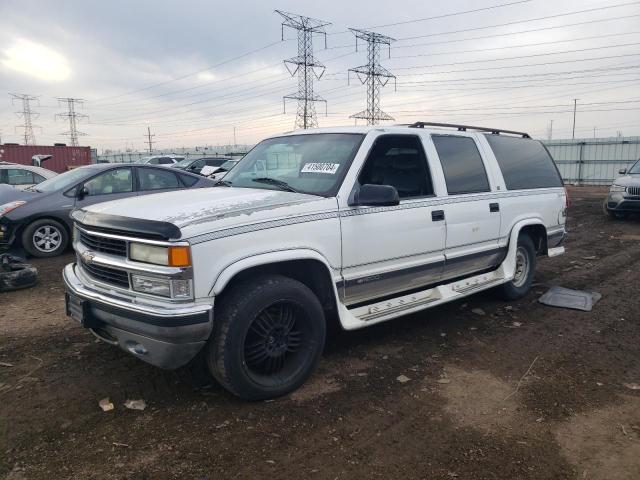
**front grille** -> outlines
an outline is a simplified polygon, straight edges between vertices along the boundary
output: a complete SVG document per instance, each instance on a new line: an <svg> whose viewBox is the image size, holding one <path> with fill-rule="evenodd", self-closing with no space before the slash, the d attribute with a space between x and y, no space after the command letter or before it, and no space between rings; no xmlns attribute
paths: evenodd
<svg viewBox="0 0 640 480"><path fill-rule="evenodd" d="M86 262L80 257L77 258L84 271L97 280L120 287L129 288L128 272L112 268L94 264L90 264Z"/></svg>
<svg viewBox="0 0 640 480"><path fill-rule="evenodd" d="M627 187L627 192L629 195L636 196L640 196L640 187L636 187L635 186L631 187Z"/></svg>
<svg viewBox="0 0 640 480"><path fill-rule="evenodd" d="M89 248L94 251L125 257L127 250L126 241L122 240L109 238L91 234L78 230L80 242Z"/></svg>

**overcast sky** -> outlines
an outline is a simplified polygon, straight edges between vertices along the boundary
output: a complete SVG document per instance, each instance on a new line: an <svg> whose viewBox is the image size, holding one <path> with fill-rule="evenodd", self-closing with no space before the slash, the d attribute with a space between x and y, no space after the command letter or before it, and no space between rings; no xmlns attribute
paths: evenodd
<svg viewBox="0 0 640 480"><path fill-rule="evenodd" d="M3 142L21 142L20 119L8 93L25 93L40 96L32 109L41 115L34 121L37 144L66 141L60 133L69 129L63 120L54 121L55 113L64 111L54 97L78 97L87 100L80 112L90 116L78 125L87 135L80 142L102 149L143 149L147 124L151 127L159 148L232 143L234 126L238 143L251 143L272 134L293 129L296 109L295 101L289 101L284 115L282 96L297 92L297 82L285 69L281 60L296 55L295 32L285 28L285 41L281 42L281 18L274 12L275 8L332 22L326 27L328 49L324 50L324 37L314 37L315 57L326 64L325 74L315 85L315 92L327 100L327 117L323 104L317 104L319 126L353 125L350 115L366 108L365 88L354 77L347 85L347 69L367 63L364 48L355 51L355 40L347 27L368 28L397 39L381 58L382 65L397 76L397 91L391 81L383 90L381 107L398 122L422 120L483 125L527 131L544 139L553 119L553 138L571 138L574 98L578 98L576 137L605 136L640 135L640 1L540 0L450 0L446 2L364 0L304 2L290 0L182 1L70 1L0 0L0 134Z"/></svg>

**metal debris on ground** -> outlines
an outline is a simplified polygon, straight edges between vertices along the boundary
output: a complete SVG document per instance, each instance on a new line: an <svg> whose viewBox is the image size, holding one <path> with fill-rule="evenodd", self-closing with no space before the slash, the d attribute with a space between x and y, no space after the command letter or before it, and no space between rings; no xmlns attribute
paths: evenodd
<svg viewBox="0 0 640 480"><path fill-rule="evenodd" d="M475 308L471 310L471 312L477 315L483 316L486 314L484 310L480 308Z"/></svg>
<svg viewBox="0 0 640 480"><path fill-rule="evenodd" d="M634 390L640 390L640 384L634 383L625 383L624 386L629 389Z"/></svg>
<svg viewBox="0 0 640 480"><path fill-rule="evenodd" d="M410 379L410 378L404 375L399 375L396 380L401 383L405 383L411 380Z"/></svg>
<svg viewBox="0 0 640 480"><path fill-rule="evenodd" d="M144 410L146 407L146 402L143 400L132 400L128 399L124 404L125 407L132 410Z"/></svg>
<svg viewBox="0 0 640 480"><path fill-rule="evenodd" d="M540 303L550 306L587 311L591 311L593 307L602 297L600 293L568 289L563 287L553 286L538 299Z"/></svg>
<svg viewBox="0 0 640 480"><path fill-rule="evenodd" d="M450 383L450 379L444 378L442 378L437 380L437 383L444 384L448 384Z"/></svg>
<svg viewBox="0 0 640 480"><path fill-rule="evenodd" d="M0 362L0 366L7 367L14 367L14 365L10 363L6 362Z"/></svg>
<svg viewBox="0 0 640 480"><path fill-rule="evenodd" d="M111 401L110 403L108 396L107 398L102 399L99 401L99 405L101 409L105 412L110 411L114 409L114 405Z"/></svg>

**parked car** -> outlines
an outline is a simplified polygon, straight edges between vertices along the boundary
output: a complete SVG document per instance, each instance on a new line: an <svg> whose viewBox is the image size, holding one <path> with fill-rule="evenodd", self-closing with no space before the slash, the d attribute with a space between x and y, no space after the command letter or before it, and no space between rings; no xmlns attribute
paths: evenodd
<svg viewBox="0 0 640 480"><path fill-rule="evenodd" d="M0 185L0 247L5 247L21 245L30 255L37 257L50 257L60 255L68 246L73 223L69 213L74 209L110 200L184 188L197 188L214 185L213 181L200 176L182 172L176 172L165 167L113 164L98 164L78 168L61 174L23 191Z"/></svg>
<svg viewBox="0 0 640 480"><path fill-rule="evenodd" d="M208 169L201 171L201 174L207 176L207 177L217 181L222 179L230 171L238 164L239 160L235 159L231 159L219 166L212 169Z"/></svg>
<svg viewBox="0 0 640 480"><path fill-rule="evenodd" d="M205 158L191 159L186 159L182 160L175 164L171 165L172 167L193 173L200 174L204 166L212 167L216 168L222 166L226 162L230 160L229 158L221 157L203 157Z"/></svg>
<svg viewBox="0 0 640 480"><path fill-rule="evenodd" d="M633 213L640 213L640 158L629 170L623 168L618 172L622 176L615 179L604 202L603 207L604 212L612 218L623 219Z"/></svg>
<svg viewBox="0 0 640 480"><path fill-rule="evenodd" d="M336 318L345 330L357 329L465 297L493 287L509 301L522 297L530 290L538 257L562 255L566 213L566 192L556 166L544 146L524 133L437 124L416 123L410 126L382 127L345 127L302 131L263 140L214 188L187 192L174 192L133 200L127 199L74 210L76 262L64 268L68 314L99 337L158 367L176 368L191 361L201 350L211 373L225 388L244 399L257 400L285 394L301 386L317 366L324 346L327 319Z"/></svg>
<svg viewBox="0 0 640 480"><path fill-rule="evenodd" d="M40 167L29 166L4 162L0 162L0 184L7 184L19 189L24 189L44 181L57 175L57 173L47 169Z"/></svg>
<svg viewBox="0 0 640 480"><path fill-rule="evenodd" d="M144 164L157 165L172 165L184 160L184 157L168 156L150 156L148 157L143 157L138 163Z"/></svg>

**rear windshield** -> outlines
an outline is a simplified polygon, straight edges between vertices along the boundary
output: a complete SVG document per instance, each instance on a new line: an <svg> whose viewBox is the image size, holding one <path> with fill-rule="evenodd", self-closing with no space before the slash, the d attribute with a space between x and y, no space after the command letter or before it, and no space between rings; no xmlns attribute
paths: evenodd
<svg viewBox="0 0 640 480"><path fill-rule="evenodd" d="M490 134L486 136L502 171L507 189L511 190L556 187L562 187L563 183L553 160L540 141L536 140Z"/></svg>

